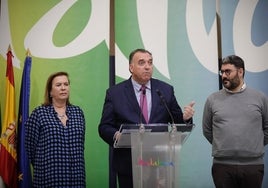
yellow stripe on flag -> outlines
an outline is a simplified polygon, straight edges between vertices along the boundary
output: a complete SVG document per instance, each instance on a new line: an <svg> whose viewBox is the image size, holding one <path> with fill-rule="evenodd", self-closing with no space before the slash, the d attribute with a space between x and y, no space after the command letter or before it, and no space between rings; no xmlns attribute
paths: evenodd
<svg viewBox="0 0 268 188"><path fill-rule="evenodd" d="M13 55L10 49L7 54L7 58L6 79L6 95L5 106L4 117L2 125L2 130L0 144L0 175L6 185L10 188L18 188L17 156L16 139L17 135L16 133L17 125L16 127L15 98L14 75L13 70L12 59Z"/></svg>

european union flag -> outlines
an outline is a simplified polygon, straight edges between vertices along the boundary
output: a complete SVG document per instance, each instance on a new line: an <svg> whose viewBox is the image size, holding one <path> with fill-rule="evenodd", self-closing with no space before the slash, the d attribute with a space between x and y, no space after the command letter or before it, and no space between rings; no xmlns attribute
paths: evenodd
<svg viewBox="0 0 268 188"><path fill-rule="evenodd" d="M32 186L32 178L31 173L30 162L29 162L25 148L25 125L26 121L29 116L29 109L30 87L30 75L31 69L32 59L28 54L25 60L22 78L20 95L18 123L18 172L18 176L19 188L31 188Z"/></svg>

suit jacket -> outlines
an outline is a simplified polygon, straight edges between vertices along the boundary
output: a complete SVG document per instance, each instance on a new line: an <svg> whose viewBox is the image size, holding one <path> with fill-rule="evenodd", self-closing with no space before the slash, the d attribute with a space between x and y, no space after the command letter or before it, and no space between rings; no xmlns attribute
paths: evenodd
<svg viewBox="0 0 268 188"><path fill-rule="evenodd" d="M140 123L142 117L142 122L145 123L145 119L141 116L141 111L138 102L136 98L134 89L130 77L129 79L109 88L106 92L106 95L103 108L102 117L98 129L100 137L108 144L113 147L114 140L113 139L115 132L119 130L121 124L135 124ZM151 78L151 95L152 103L151 114L149 119L149 123L172 123L172 119L169 114L165 106L156 91L158 90L161 92L174 119L174 123L184 123L183 118L183 114L181 108L178 104L174 94L174 87L162 81ZM113 168L119 173L132 175L131 156L131 149L121 149L115 148L113 154L114 152L113 161Z"/></svg>

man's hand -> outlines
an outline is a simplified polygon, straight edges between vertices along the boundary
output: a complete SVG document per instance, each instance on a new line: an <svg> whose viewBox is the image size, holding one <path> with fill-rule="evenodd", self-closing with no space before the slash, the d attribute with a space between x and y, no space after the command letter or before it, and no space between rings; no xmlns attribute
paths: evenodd
<svg viewBox="0 0 268 188"><path fill-rule="evenodd" d="M193 100L191 103L184 107L183 116L183 120L186 121L193 117L195 111L193 107L195 103Z"/></svg>
<svg viewBox="0 0 268 188"><path fill-rule="evenodd" d="M113 139L114 141L118 141L121 135L122 134L118 131L116 131L116 133L114 135Z"/></svg>

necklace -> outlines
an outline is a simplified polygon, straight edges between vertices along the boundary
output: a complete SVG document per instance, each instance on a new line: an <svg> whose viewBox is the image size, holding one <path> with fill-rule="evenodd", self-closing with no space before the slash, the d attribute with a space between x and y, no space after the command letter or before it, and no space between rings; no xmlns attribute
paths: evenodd
<svg viewBox="0 0 268 188"><path fill-rule="evenodd" d="M65 118L65 114L61 115L58 114L58 117L61 119Z"/></svg>

